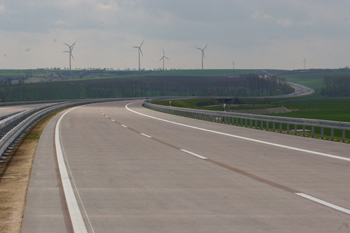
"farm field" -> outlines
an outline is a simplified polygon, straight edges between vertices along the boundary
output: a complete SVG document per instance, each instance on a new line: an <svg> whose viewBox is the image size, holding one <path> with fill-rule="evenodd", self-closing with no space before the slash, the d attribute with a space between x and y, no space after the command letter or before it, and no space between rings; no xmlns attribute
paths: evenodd
<svg viewBox="0 0 350 233"><path fill-rule="evenodd" d="M295 74L281 75L278 77L282 78L286 78L286 82L287 81L300 84L314 89L318 91L319 90L324 86L323 78L326 76L350 76L350 71L346 70L341 70L335 69L337 70L332 70L320 72L310 73L301 73Z"/></svg>
<svg viewBox="0 0 350 233"><path fill-rule="evenodd" d="M335 121L350 122L350 97L321 97L314 93L312 96L306 96L295 98L264 99L244 98L240 98L243 104L248 104L242 106L234 107L227 105L227 111L233 110L262 109L282 107L282 106L288 109L297 110L297 111L279 114L269 114L267 115L277 116L299 118L315 119ZM172 106L184 107L218 111L223 111L223 107L220 101L212 99L191 99L189 100L172 100ZM335 139L341 140L342 134L341 130L335 130L334 133ZM324 132L326 138L330 137L331 133L330 129L325 129ZM315 135L320 137L321 129L315 126ZM161 101L155 103L169 106L169 101ZM348 130L345 135L348 142L350 139L350 133ZM287 130L287 126L282 124L282 130L286 132ZM257 104L265 101L270 104ZM290 125L290 129L294 129L294 125ZM302 126L298 126L298 130L302 130ZM272 125L269 125L270 130L272 130ZM203 103L207 103L207 105L201 106ZM306 131L312 128L306 127ZM254 100L257 105L253 106ZM250 122L248 119L247 123L249 126ZM257 126L260 126L260 122L258 122ZM264 123L264 127L266 128L266 123Z"/></svg>
<svg viewBox="0 0 350 233"><path fill-rule="evenodd" d="M306 118L350 122L350 97L319 97L315 94L313 98L305 96L297 98L279 98L273 99L254 99L257 101L274 101L274 103L266 104L258 104L254 106L250 104L255 100L252 98L241 98L239 99L243 105L231 107L227 104L227 110L235 110L258 109L263 109L279 107L284 107L288 109L297 110L299 111L280 114L273 114L275 115L287 117ZM214 98L208 98L206 99L202 99L172 100L171 102L172 106L188 108L193 108L219 111L223 111L222 103ZM170 101L160 101L154 103L168 106Z"/></svg>

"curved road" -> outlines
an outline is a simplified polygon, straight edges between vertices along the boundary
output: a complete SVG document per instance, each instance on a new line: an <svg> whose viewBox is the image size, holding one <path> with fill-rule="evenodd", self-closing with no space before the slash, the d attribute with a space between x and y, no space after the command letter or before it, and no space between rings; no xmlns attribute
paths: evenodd
<svg viewBox="0 0 350 233"><path fill-rule="evenodd" d="M46 105L48 104L28 104L26 105L22 105L4 106L0 106L0 116L25 110L41 106Z"/></svg>
<svg viewBox="0 0 350 233"><path fill-rule="evenodd" d="M54 133L56 124L62 113L51 120L41 136L34 161L28 192L22 228L22 232L73 232L73 228L78 226L77 219L83 219L83 229L79 232L266 232L350 232L350 188L348 184L350 163L349 145L322 140L318 140L202 121L170 115L146 109L141 106L141 102L121 101L117 102L93 104L76 108L67 113L61 119L58 132L68 174L71 179L61 180L55 146ZM78 210L71 217L66 202L73 196L64 192L63 187L67 181L71 183ZM67 204L73 206L72 201Z"/></svg>

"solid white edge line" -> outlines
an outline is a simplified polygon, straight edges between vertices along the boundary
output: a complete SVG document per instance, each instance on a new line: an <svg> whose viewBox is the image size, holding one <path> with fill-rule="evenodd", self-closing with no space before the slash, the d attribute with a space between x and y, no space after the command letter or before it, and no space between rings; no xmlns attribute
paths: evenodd
<svg viewBox="0 0 350 233"><path fill-rule="evenodd" d="M69 212L74 232L79 232L83 233L88 232L76 199L72 186L71 182L69 178L66 166L64 160L61 146L59 129L61 121L66 114L75 109L73 108L63 114L59 119L56 125L55 130L55 144L58 163L60 175L62 183L63 189Z"/></svg>
<svg viewBox="0 0 350 233"><path fill-rule="evenodd" d="M123 127L127 128L127 126L125 125L120 125Z"/></svg>
<svg viewBox="0 0 350 233"><path fill-rule="evenodd" d="M186 127L203 131L217 134L232 137L241 139L254 142L273 146L292 150L297 151L313 154L331 158L342 160L350 162L350 158L343 157L314 151L288 146L283 145L264 141L245 137L240 136L221 132L202 128L184 124L171 121L151 116L141 113L137 112L133 110L128 107L130 104L136 103L138 102L133 102L126 105L125 106L126 109L134 113L154 119L162 121L169 123Z"/></svg>
<svg viewBox="0 0 350 233"><path fill-rule="evenodd" d="M116 120L112 119L110 120L114 122Z"/></svg>
<svg viewBox="0 0 350 233"><path fill-rule="evenodd" d="M184 149L181 149L179 150L189 154L204 160L209 159L205 157L192 152L188 151Z"/></svg>
<svg viewBox="0 0 350 233"><path fill-rule="evenodd" d="M303 193L294 193L297 195L303 197L307 199L318 203L323 205L334 209L350 215L350 210L330 203L317 198L311 196Z"/></svg>
<svg viewBox="0 0 350 233"><path fill-rule="evenodd" d="M153 138L152 137L146 134L142 133L139 133L142 135L149 138Z"/></svg>

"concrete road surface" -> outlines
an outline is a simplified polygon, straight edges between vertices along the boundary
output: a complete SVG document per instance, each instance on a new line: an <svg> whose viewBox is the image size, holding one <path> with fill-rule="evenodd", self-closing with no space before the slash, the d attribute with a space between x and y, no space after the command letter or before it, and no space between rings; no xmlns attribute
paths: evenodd
<svg viewBox="0 0 350 233"><path fill-rule="evenodd" d="M306 138L185 118L162 113L143 108L140 102L121 101L117 102L93 104L76 108L67 113L61 118L62 113L51 120L45 129L39 143L32 171L23 221L22 232L73 232L73 228L80 232L211 232L350 232L350 156L348 144ZM57 158L54 137L55 126L60 117L60 122L57 136L60 140L56 147L62 146L62 158ZM65 165L69 178L61 180L60 170ZM62 188L71 183L72 193ZM83 226L79 225L80 218L83 222Z"/></svg>
<svg viewBox="0 0 350 233"><path fill-rule="evenodd" d="M21 105L5 106L1 106L0 109L0 116L5 115L12 113L21 111L37 107L44 105L46 104L29 104L27 105Z"/></svg>

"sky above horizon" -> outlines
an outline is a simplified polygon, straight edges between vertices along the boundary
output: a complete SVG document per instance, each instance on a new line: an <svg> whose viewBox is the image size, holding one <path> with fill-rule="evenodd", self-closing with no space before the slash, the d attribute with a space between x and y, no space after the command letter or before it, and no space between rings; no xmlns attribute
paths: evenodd
<svg viewBox="0 0 350 233"><path fill-rule="evenodd" d="M242 69L304 69L304 59L306 59L306 68L337 68L350 66L349 42L350 32L350 1L310 0L250 0L244 1L226 0L76 0L0 0L0 43L0 69L29 69L58 67L69 68L68 53L63 53L69 48L63 43L72 44L77 41L73 51L72 68L110 68L123 70L127 68L134 69L138 68L138 51L131 46L139 46L143 40L141 63L141 68L148 69L161 68L162 64L163 48L169 60L165 60L165 68L170 69L201 69L201 51L195 47L203 48L206 44L204 65L204 69L229 69L233 68Z"/></svg>

